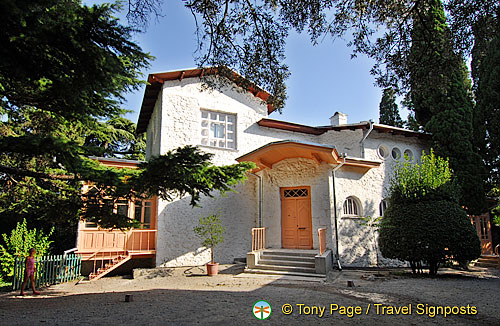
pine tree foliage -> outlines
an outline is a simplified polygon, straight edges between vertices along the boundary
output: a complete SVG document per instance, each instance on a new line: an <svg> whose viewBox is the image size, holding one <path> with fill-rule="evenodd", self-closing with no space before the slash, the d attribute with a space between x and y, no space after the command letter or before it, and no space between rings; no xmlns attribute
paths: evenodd
<svg viewBox="0 0 500 326"><path fill-rule="evenodd" d="M3 27L0 39L0 122L0 233L7 233L25 218L32 226L47 231L55 225L54 238L57 251L74 247L76 226L81 217L98 223L103 227L126 228L134 225L130 218L112 212L118 198L141 198L145 193L163 196L161 189L168 189L170 196L191 195L193 205L199 202L201 193L211 195L210 190L228 191L232 185L245 178L245 171L253 165L239 164L229 167L213 167L209 157L198 151L188 151L181 167L183 180L172 175L169 162L170 153L158 159L166 164L154 166L158 181L170 185L164 188L149 184L147 188L142 188L141 176L148 176L148 165L135 169L105 167L88 156L100 156L142 159L144 154L144 136L135 136L135 125L121 116L126 111L122 108L123 94L142 85L140 70L148 66L151 57L131 41L134 30L121 25L113 15L119 7L109 4L86 6L77 0L30 0L22 1L6 0L0 2L0 17ZM82 182L91 182L91 190L82 195ZM163 180L173 177L176 183Z"/></svg>
<svg viewBox="0 0 500 326"><path fill-rule="evenodd" d="M405 125L400 116L398 106L396 103L396 93L393 88L389 87L384 89L382 98L379 107L379 123L402 128Z"/></svg>

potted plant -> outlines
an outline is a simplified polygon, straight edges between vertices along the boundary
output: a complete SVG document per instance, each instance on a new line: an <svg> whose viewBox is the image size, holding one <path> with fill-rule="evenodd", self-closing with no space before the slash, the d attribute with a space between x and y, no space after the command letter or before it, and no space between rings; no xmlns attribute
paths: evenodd
<svg viewBox="0 0 500 326"><path fill-rule="evenodd" d="M210 277L218 274L218 263L215 263L214 258L214 247L224 241L223 235L225 228L221 224L220 216L213 214L208 216L199 218L199 224L194 229L195 234L202 240L202 245L211 250L211 262L206 264L207 268L207 273Z"/></svg>

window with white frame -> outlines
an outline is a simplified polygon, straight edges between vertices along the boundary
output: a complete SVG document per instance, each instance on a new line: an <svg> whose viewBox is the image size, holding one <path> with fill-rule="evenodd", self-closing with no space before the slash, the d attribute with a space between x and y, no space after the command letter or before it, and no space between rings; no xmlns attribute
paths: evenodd
<svg viewBox="0 0 500 326"><path fill-rule="evenodd" d="M384 214L388 206L388 201L384 199L384 200L381 201L379 205L379 210L380 216L384 216Z"/></svg>
<svg viewBox="0 0 500 326"><path fill-rule="evenodd" d="M206 110L201 110L201 145L221 148L236 149L236 115Z"/></svg>
<svg viewBox="0 0 500 326"><path fill-rule="evenodd" d="M361 209L360 205L358 201L355 197L349 196L345 201L343 206L344 216L360 216L361 214Z"/></svg>

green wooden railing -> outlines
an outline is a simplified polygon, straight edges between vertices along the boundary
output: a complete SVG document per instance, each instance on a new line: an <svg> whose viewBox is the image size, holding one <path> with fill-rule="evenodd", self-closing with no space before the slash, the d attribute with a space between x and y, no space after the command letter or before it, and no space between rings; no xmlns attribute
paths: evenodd
<svg viewBox="0 0 500 326"><path fill-rule="evenodd" d="M61 255L44 256L36 258L35 266L36 270L35 277L35 287L41 287L70 281L80 277L81 267L81 255L70 254L65 256ZM15 260L13 284L13 290L19 290L24 279L25 271L25 257L19 257ZM28 280L27 288L31 286Z"/></svg>

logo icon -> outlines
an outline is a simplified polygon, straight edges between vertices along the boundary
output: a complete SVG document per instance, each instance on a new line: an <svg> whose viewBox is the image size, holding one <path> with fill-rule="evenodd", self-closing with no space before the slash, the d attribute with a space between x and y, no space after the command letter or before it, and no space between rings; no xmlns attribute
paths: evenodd
<svg viewBox="0 0 500 326"><path fill-rule="evenodd" d="M252 310L253 314L257 319L262 320L269 318L272 312L272 310L271 306L267 301L263 300L259 300L253 305Z"/></svg>

